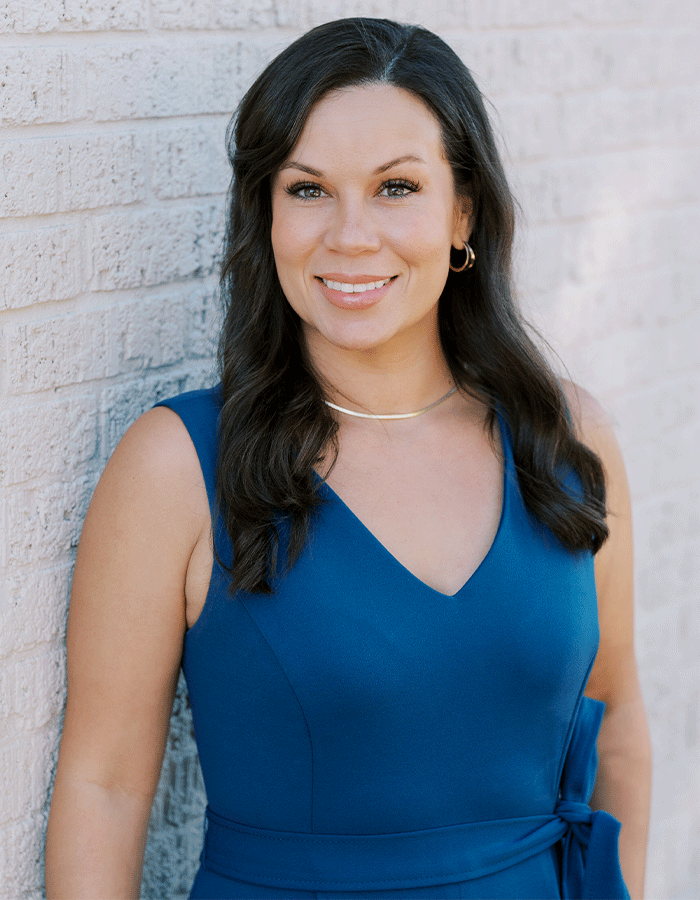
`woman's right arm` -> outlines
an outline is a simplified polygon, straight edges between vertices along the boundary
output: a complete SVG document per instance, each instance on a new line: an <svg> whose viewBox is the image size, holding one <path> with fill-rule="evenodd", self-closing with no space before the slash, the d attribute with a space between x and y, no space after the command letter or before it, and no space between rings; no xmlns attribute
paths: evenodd
<svg viewBox="0 0 700 900"><path fill-rule="evenodd" d="M180 662L185 627L185 584L188 564L194 547L209 534L209 507L196 453L184 425L172 411L158 407L142 416L124 436L103 473L87 513L76 560L68 625L68 690L66 712L47 833L46 884L48 898L138 898L145 841L151 805L158 782Z"/></svg>

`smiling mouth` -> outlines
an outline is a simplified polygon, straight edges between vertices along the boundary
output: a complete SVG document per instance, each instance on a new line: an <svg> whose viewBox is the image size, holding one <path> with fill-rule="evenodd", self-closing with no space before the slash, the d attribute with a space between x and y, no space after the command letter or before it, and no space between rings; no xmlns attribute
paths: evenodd
<svg viewBox="0 0 700 900"><path fill-rule="evenodd" d="M354 284L334 281L318 277L319 280L330 289L350 294L354 294L363 293L381 288L394 280L398 276L393 276L385 279L371 282Z"/></svg>

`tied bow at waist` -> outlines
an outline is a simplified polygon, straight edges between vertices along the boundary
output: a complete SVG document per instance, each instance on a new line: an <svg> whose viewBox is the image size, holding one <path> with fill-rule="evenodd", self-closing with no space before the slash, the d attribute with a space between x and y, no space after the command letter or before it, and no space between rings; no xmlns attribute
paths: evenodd
<svg viewBox="0 0 700 900"><path fill-rule="evenodd" d="M630 898L619 867L618 842L620 824L614 817L603 811L592 811L589 802L594 786L597 768L596 742L605 707L602 703L583 696L576 719L562 774L561 795L554 812L566 826L561 842L562 893L564 900L594 900L598 898Z"/></svg>
<svg viewBox="0 0 700 900"><path fill-rule="evenodd" d="M593 812L587 803L559 800L554 813L566 824L561 840L562 900L592 900L608 898L629 898L619 866L618 851L618 840L620 824L615 818L603 811Z"/></svg>
<svg viewBox="0 0 700 900"><path fill-rule="evenodd" d="M299 833L273 831L240 825L208 810L202 866L224 876L265 886L312 891L341 891L386 890L460 882L492 874L545 851L560 841L562 893L565 900L630 900L619 867L617 848L619 822L605 812L593 812L588 804L597 765L595 743L605 705L583 697L576 720L563 771L560 797L552 814L464 824L403 833L363 835Z"/></svg>

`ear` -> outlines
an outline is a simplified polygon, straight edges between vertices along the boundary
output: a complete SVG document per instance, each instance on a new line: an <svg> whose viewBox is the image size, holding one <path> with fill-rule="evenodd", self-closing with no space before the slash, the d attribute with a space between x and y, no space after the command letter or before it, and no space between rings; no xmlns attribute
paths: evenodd
<svg viewBox="0 0 700 900"><path fill-rule="evenodd" d="M473 202L469 196L465 196L457 199L455 204L454 227L452 239L452 246L456 249L461 249L467 242L471 234L473 226Z"/></svg>

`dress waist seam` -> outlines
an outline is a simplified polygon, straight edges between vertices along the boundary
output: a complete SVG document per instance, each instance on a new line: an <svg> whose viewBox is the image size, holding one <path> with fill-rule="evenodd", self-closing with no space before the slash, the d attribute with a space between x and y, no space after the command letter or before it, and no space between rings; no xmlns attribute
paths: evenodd
<svg viewBox="0 0 700 900"><path fill-rule="evenodd" d="M233 822L208 810L205 843L202 858L203 866L221 875L258 884L309 890L356 890L416 887L471 880L502 870L547 849L561 839L568 824L555 814L471 823L404 833L363 835L292 833L253 828ZM348 873L346 878L338 878L340 872Z"/></svg>

